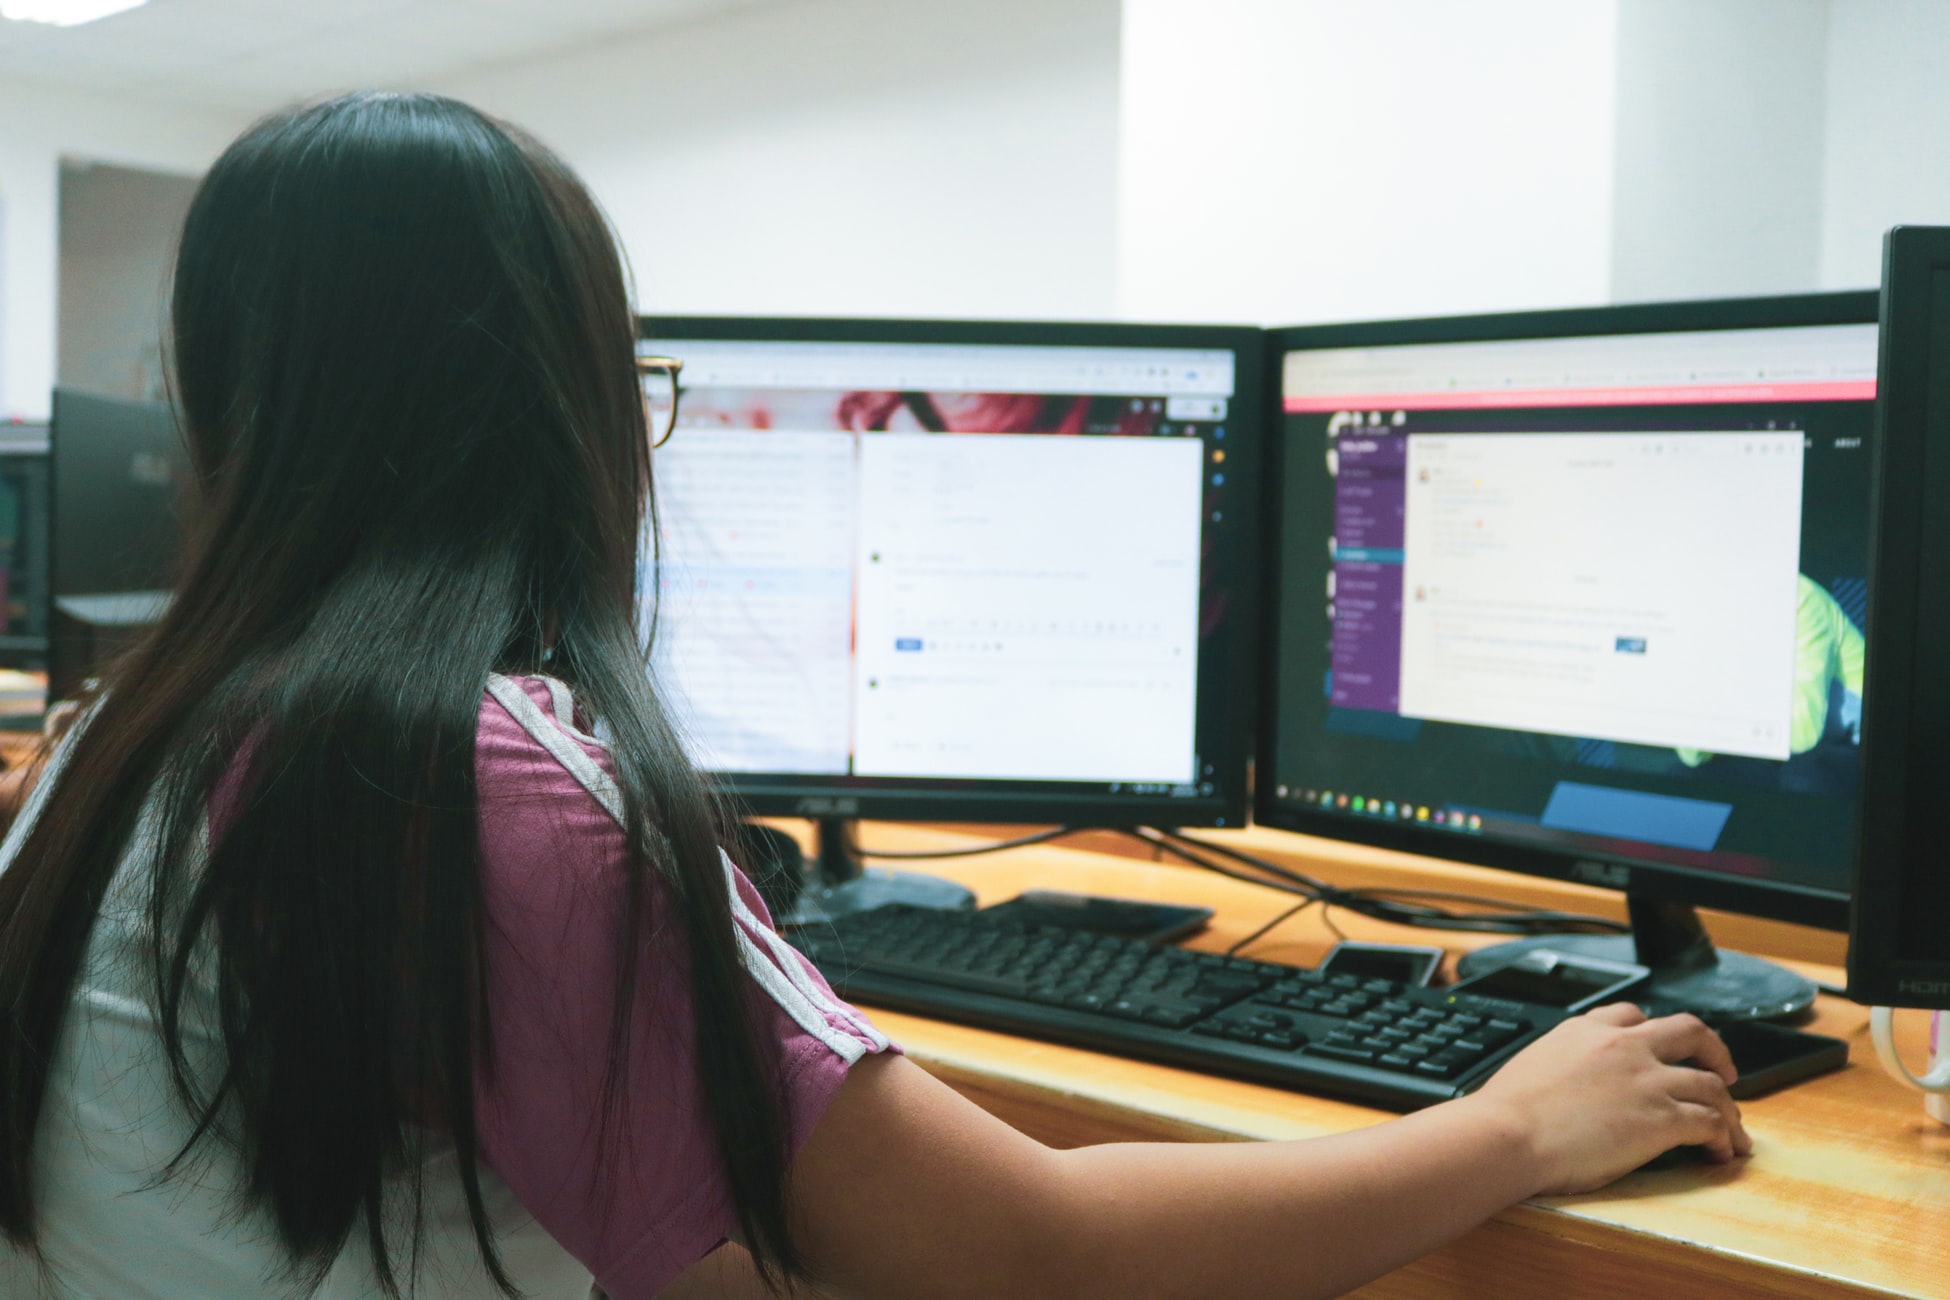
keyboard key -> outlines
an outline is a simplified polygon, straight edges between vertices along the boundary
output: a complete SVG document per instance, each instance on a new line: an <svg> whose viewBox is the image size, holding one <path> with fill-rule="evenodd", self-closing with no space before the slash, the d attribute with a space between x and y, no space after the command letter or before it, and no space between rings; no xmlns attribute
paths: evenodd
<svg viewBox="0 0 1950 1300"><path fill-rule="evenodd" d="M1411 1070L1415 1062L1413 1058L1397 1053L1388 1053L1377 1058L1376 1064L1387 1068L1399 1070Z"/></svg>
<svg viewBox="0 0 1950 1300"><path fill-rule="evenodd" d="M1373 1062L1377 1054L1370 1050L1356 1046L1343 1046L1326 1042L1310 1042L1304 1046L1304 1051L1309 1054L1347 1062L1365 1064Z"/></svg>
<svg viewBox="0 0 1950 1300"><path fill-rule="evenodd" d="M1192 1010L1153 1004L1145 1008L1142 1017L1145 1022L1170 1028L1182 1028L1196 1019L1198 1013Z"/></svg>

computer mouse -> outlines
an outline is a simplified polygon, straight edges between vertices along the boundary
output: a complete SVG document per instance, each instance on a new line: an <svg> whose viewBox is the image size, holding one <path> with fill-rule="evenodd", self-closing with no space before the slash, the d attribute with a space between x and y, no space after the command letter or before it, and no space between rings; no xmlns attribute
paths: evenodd
<svg viewBox="0 0 1950 1300"><path fill-rule="evenodd" d="M1669 1149L1640 1166L1640 1171L1663 1170L1681 1167L1693 1164L1709 1162L1708 1148L1698 1144L1688 1144Z"/></svg>

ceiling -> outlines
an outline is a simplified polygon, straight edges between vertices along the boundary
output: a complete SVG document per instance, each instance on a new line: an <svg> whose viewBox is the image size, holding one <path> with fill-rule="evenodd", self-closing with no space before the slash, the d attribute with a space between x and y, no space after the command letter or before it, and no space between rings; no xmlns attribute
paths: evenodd
<svg viewBox="0 0 1950 1300"><path fill-rule="evenodd" d="M151 0L143 7L72 29L0 20L0 80L36 81L86 93L113 93L225 111L260 112L306 96L342 89L424 85L471 70L515 63L661 27L785 0Z"/></svg>

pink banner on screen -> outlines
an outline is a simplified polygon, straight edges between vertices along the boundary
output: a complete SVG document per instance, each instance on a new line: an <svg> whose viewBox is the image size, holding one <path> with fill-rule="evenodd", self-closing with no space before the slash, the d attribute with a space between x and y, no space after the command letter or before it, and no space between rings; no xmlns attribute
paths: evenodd
<svg viewBox="0 0 1950 1300"><path fill-rule="evenodd" d="M1353 410L1439 410L1597 406L1721 404L1802 401L1872 401L1877 389L1873 379L1795 383L1526 390L1497 390L1354 394L1288 395L1283 408L1289 413Z"/></svg>

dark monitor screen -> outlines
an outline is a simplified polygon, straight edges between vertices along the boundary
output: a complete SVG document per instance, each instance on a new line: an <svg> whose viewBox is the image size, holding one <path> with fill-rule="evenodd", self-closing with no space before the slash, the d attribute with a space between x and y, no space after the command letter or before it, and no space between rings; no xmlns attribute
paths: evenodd
<svg viewBox="0 0 1950 1300"><path fill-rule="evenodd" d="M167 403L134 401L57 388L54 394L50 438L54 501L51 588L55 597L158 591L174 582L180 524L175 514L186 459Z"/></svg>
<svg viewBox="0 0 1950 1300"><path fill-rule="evenodd" d="M0 423L0 663L12 668L44 668L47 648L48 586L48 430L44 424Z"/></svg>
<svg viewBox="0 0 1950 1300"><path fill-rule="evenodd" d="M1877 632L1868 660L1869 706L1864 724L1865 770L1876 796L1864 806L1849 953L1849 992L1857 1001L1894 1006L1950 1007L1950 867L1943 850L1942 810L1950 782L1950 678L1941 670L1945 645L1950 645L1950 407L1950 228L1900 227L1889 233L1885 249L1879 402L1873 616Z"/></svg>
<svg viewBox="0 0 1950 1300"><path fill-rule="evenodd" d="M652 455L661 530L655 637L657 675L698 763L758 813L1237 826L1244 820L1253 659L1261 332L1234 328L659 318L645 320L640 350L684 361L676 435Z"/></svg>
<svg viewBox="0 0 1950 1300"><path fill-rule="evenodd" d="M51 492L50 533L49 699L67 698L159 615L176 576L181 540L178 510L188 462L168 404L136 401L56 388L49 431Z"/></svg>
<svg viewBox="0 0 1950 1300"><path fill-rule="evenodd" d="M1268 824L1594 883L1676 903L1714 906L1838 928L1844 923L1860 774L1876 325L1872 293L1287 330L1279 338L1281 432L1276 441L1278 576L1257 816Z"/></svg>

